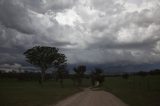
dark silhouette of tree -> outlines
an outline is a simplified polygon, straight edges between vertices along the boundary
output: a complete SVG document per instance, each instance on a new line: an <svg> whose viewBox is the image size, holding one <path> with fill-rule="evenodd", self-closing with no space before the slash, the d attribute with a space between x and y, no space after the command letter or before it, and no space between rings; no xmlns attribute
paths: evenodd
<svg viewBox="0 0 160 106"><path fill-rule="evenodd" d="M127 79L129 78L129 74L127 73L126 73L122 75L122 78Z"/></svg>
<svg viewBox="0 0 160 106"><path fill-rule="evenodd" d="M59 81L62 88L63 86L63 82L64 78L67 78L69 73L68 72L67 68L66 70L66 65L61 65L63 66L60 66L57 68L56 75L57 81Z"/></svg>
<svg viewBox="0 0 160 106"><path fill-rule="evenodd" d="M91 80L92 86L101 86L103 84L104 80L103 70L99 68L95 68L95 69L96 70L92 71L91 76Z"/></svg>
<svg viewBox="0 0 160 106"><path fill-rule="evenodd" d="M96 79L96 75L94 71L92 71L91 74L91 82L92 86L95 86Z"/></svg>
<svg viewBox="0 0 160 106"><path fill-rule="evenodd" d="M76 69L76 67L73 69L75 73L75 79L78 86L81 86L82 84L82 79L84 76L84 74L86 70L86 66L84 65L79 65Z"/></svg>
<svg viewBox="0 0 160 106"><path fill-rule="evenodd" d="M45 79L45 72L48 68L52 66L54 67L58 67L64 64L66 64L66 60L67 62L65 55L61 53L59 53L59 49L55 47L40 46L36 46L32 48L27 50L28 51L24 52L24 54L27 59L26 61L36 66L40 67L41 71L41 78L40 83L42 83Z"/></svg>
<svg viewBox="0 0 160 106"><path fill-rule="evenodd" d="M160 69L156 69L152 70L149 72L148 73L148 74L153 75L160 75Z"/></svg>
<svg viewBox="0 0 160 106"><path fill-rule="evenodd" d="M137 75L141 76L142 77L148 76L147 75L148 73L144 71L140 71L136 73L138 74Z"/></svg>

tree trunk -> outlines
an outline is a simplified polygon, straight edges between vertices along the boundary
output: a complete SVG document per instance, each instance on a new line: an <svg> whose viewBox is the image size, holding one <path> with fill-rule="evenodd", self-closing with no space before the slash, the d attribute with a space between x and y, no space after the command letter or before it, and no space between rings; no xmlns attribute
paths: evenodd
<svg viewBox="0 0 160 106"><path fill-rule="evenodd" d="M45 70L41 70L41 77L40 84L44 84L43 83L45 79Z"/></svg>
<svg viewBox="0 0 160 106"><path fill-rule="evenodd" d="M62 88L64 87L63 84L63 78L60 79L60 84Z"/></svg>

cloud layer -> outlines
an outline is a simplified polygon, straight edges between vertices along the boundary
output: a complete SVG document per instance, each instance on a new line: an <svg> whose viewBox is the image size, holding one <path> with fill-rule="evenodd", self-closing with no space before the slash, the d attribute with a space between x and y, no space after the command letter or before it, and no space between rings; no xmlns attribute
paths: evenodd
<svg viewBox="0 0 160 106"><path fill-rule="evenodd" d="M36 45L40 45L55 46L60 48L66 55L70 64L86 63L89 64L134 64L153 63L160 62L160 13L159 15L160 8L160 4L159 0L154 0L150 1L146 0L90 0L66 0L46 0L0 0L0 44L0 64L15 64L13 63L26 64L24 59L23 53L26 49L30 48Z"/></svg>

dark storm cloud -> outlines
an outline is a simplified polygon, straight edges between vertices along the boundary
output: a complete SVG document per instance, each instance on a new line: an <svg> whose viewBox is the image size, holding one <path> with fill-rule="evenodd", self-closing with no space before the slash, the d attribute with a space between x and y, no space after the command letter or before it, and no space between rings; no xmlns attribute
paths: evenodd
<svg viewBox="0 0 160 106"><path fill-rule="evenodd" d="M0 0L0 64L11 63L19 63L26 64L23 54L24 51L34 46L39 45L55 46L61 49L67 56L68 62L72 64L77 63L106 64L104 63L119 64L123 64L129 63L133 64L150 63L159 62L160 56L158 55L160 52L160 19L158 1L153 1L141 0L141 3L137 0L134 1L132 0L124 2L123 0L76 0L31 0Z"/></svg>
<svg viewBox="0 0 160 106"><path fill-rule="evenodd" d="M48 11L49 10L57 11L61 11L68 8L70 8L77 2L74 0L66 0L68 1L64 0L57 0L59 1L55 0L18 0L24 4L24 6L32 10L37 12L44 13Z"/></svg>
<svg viewBox="0 0 160 106"><path fill-rule="evenodd" d="M112 55L110 55L112 58L111 60L107 58L104 60L110 60L108 61L114 60L114 57L116 57L116 61L120 63L125 63L123 62L119 62L122 60L126 60L126 62L130 63L140 63L147 62L151 63L155 61L159 61L159 55L155 55L155 47L159 45L160 39L159 33L160 26L159 22L160 22L159 14L157 14L159 10L160 10L158 5L153 8L149 9L145 9L139 12L138 11L130 12L123 13L123 12L115 16L111 17L112 16L109 16L113 14L107 13L109 14L101 18L95 22L93 22L91 28L94 35L92 40L93 40L88 46L89 49L97 48L98 49L99 47L99 50L104 52L103 56L106 57L105 55L109 55L108 50L112 52ZM97 56L98 55L102 55L102 53L98 52ZM103 9L103 6L98 8ZM126 56L122 56L123 53ZM120 59L121 56L124 57ZM110 17L109 19L106 18ZM120 50L121 52L118 51Z"/></svg>
<svg viewBox="0 0 160 106"><path fill-rule="evenodd" d="M0 3L0 45L1 43L0 48L0 62L1 64L10 63L19 63L26 64L25 61L23 54L23 52L27 49L37 45L44 45L62 47L68 45L73 45L69 42L65 41L59 41L51 39L46 35L54 36L51 34L49 34L44 31L47 30L43 25L39 24L41 19L37 18L36 14L31 13L28 9L26 5L30 5L26 3L32 2L30 1L26 2L17 0L1 0ZM31 3L33 8L34 6L35 5L39 6L40 3L37 1L38 4L35 3L37 2ZM38 8L38 7L35 8L39 9Z"/></svg>
<svg viewBox="0 0 160 106"><path fill-rule="evenodd" d="M30 26L32 26L32 22L31 17L28 16L28 12L26 8L25 8L21 5L20 5L18 1L14 0L1 0L0 3L1 1L0 6L0 20L1 24L3 24L6 28L10 28L20 31L20 32L30 34L34 32L33 28Z"/></svg>
<svg viewBox="0 0 160 106"><path fill-rule="evenodd" d="M69 42L62 42L51 40L48 38L44 36L33 35L29 35L19 32L16 30L9 28L7 28L2 25L0 25L0 45L0 57L1 57L0 61L1 65L3 63L17 63L26 64L25 59L23 53L28 49L34 46L41 45L55 46L56 44L56 47L62 47L68 45L73 45Z"/></svg>
<svg viewBox="0 0 160 106"><path fill-rule="evenodd" d="M150 49L154 48L155 44L156 46L157 41L159 41L160 39L153 40L147 41L147 40L143 42L135 43L137 42L131 43L115 43L117 42L113 43L114 42L110 43L105 42L104 38L103 40L100 40L99 42L92 44L87 48L90 49L94 48L105 49L119 49L132 50L136 49L139 50L143 50L147 49L151 50L148 48L152 48Z"/></svg>

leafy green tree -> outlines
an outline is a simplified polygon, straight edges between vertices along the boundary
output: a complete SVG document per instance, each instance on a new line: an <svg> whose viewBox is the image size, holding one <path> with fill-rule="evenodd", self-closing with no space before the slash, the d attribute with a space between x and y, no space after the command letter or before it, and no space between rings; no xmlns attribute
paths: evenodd
<svg viewBox="0 0 160 106"><path fill-rule="evenodd" d="M82 79L86 70L86 66L84 65L80 65L76 68L77 67L74 68L75 76L76 79L75 79L79 87L80 86L82 85Z"/></svg>
<svg viewBox="0 0 160 106"><path fill-rule="evenodd" d="M36 46L32 48L27 50L28 51L24 52L24 54L27 59L26 61L34 65L39 67L41 70L41 78L40 82L42 83L44 81L45 77L45 73L48 68L52 66L58 68L56 67L60 67L62 65L66 64L66 60L67 62L65 55L59 52L59 49L55 47L40 46Z"/></svg>

